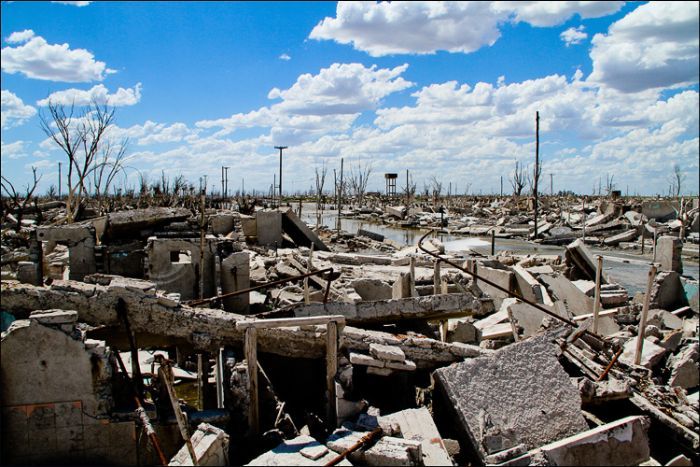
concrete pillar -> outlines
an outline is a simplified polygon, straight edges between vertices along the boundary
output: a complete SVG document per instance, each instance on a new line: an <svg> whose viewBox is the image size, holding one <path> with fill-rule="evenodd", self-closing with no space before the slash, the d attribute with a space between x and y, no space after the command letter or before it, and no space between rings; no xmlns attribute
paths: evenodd
<svg viewBox="0 0 700 467"><path fill-rule="evenodd" d="M222 261L221 275L222 295L244 289L250 288L250 273L249 254L246 252L234 252ZM222 299L224 309L229 312L244 314L248 313L249 309L249 292L239 295Z"/></svg>
<svg viewBox="0 0 700 467"><path fill-rule="evenodd" d="M679 238L671 236L662 236L657 239L656 252L657 250L656 258L660 265L660 269L663 271L673 271L682 274L683 270L681 255L682 249L682 242Z"/></svg>
<svg viewBox="0 0 700 467"><path fill-rule="evenodd" d="M400 273L400 276L396 280L392 288L392 299L396 299L407 298L411 297L411 277L410 273Z"/></svg>

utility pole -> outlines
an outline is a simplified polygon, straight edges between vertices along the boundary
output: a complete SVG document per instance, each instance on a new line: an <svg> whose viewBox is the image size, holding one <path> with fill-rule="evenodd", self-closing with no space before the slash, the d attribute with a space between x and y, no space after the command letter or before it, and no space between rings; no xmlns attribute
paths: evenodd
<svg viewBox="0 0 700 467"><path fill-rule="evenodd" d="M406 205L407 209L409 208L410 198L409 178L409 171L407 168L406 173L406 190L407 194L406 201Z"/></svg>
<svg viewBox="0 0 700 467"><path fill-rule="evenodd" d="M282 197L282 158L283 150L288 148L288 146L274 146L276 147L274 148L279 150L279 176L280 174L279 181L279 202L278 207L281 207Z"/></svg>
<svg viewBox="0 0 700 467"><path fill-rule="evenodd" d="M550 195L553 196L553 173L550 173Z"/></svg>
<svg viewBox="0 0 700 467"><path fill-rule="evenodd" d="M62 166L62 162L58 162L58 197L60 200L62 193Z"/></svg>
<svg viewBox="0 0 700 467"><path fill-rule="evenodd" d="M224 197L226 198L228 194L228 169L231 167L226 166L224 167L223 168L225 173L224 184Z"/></svg>
<svg viewBox="0 0 700 467"><path fill-rule="evenodd" d="M500 197L503 197L503 177L501 174L500 179Z"/></svg>
<svg viewBox="0 0 700 467"><path fill-rule="evenodd" d="M225 190L224 171L224 166L222 166L221 169L221 197L224 198L225 198Z"/></svg>
<svg viewBox="0 0 700 467"><path fill-rule="evenodd" d="M540 112L536 111L536 153L535 162L534 185L533 189L534 195L534 238L536 239L538 235L538 192L539 164L539 113Z"/></svg>

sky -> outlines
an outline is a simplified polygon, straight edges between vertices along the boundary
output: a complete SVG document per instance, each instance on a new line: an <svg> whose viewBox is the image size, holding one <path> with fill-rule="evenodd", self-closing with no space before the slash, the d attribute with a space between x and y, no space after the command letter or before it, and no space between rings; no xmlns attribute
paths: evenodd
<svg viewBox="0 0 700 467"><path fill-rule="evenodd" d="M538 111L543 192L566 190L589 195L608 179L624 194L667 195L675 165L683 172L682 193L699 194L699 2L302 2L1 2L2 174L20 190L31 180L33 166L41 176L39 192L58 185L58 162L68 163L65 153L41 131L40 118L50 102L80 108L93 101L115 107L115 123L104 138L116 144L128 138L126 167L114 184L115 188L137 188L141 177L151 182L181 175L195 186L206 176L208 192L221 191L221 166L228 166L229 192L241 189L268 191L279 171L279 153L274 146L289 146L283 153L283 192L311 191L318 171L327 170L325 190L331 192L334 168L338 172L343 158L345 175L371 169L368 189L384 191L384 173L399 173L398 191L403 190L406 169L420 192L434 180L458 194L496 193L512 191L509 181L517 163L532 170L535 158L535 116Z"/></svg>

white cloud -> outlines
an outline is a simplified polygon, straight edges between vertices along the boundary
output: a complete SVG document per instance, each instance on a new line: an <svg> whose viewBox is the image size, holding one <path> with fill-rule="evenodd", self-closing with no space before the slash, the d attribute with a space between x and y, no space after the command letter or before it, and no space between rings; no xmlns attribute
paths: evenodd
<svg viewBox="0 0 700 467"><path fill-rule="evenodd" d="M582 19L591 18L596 18L612 14L620 10L625 2L621 1L499 1L494 3L494 10L515 14L515 22L526 22L534 26L540 27L555 26L563 23L577 13Z"/></svg>
<svg viewBox="0 0 700 467"><path fill-rule="evenodd" d="M6 38L6 42L11 43L23 43L31 39L36 34L31 30L25 30L14 32Z"/></svg>
<svg viewBox="0 0 700 467"><path fill-rule="evenodd" d="M222 136L241 128L261 127L270 129L269 139L273 141L283 141L287 144L294 144L326 134L348 131L361 112L377 108L383 98L392 93L403 90L413 85L400 76L407 68L406 64L390 69L378 69L374 66L368 68L356 63L346 64L336 63L322 70L316 75L302 74L291 87L285 90L274 88L268 93L268 98L283 100L269 107L264 107L244 114L240 113L224 119L198 121L195 125L200 128L222 128L215 136Z"/></svg>
<svg viewBox="0 0 700 467"><path fill-rule="evenodd" d="M37 112L35 108L29 105L25 105L21 99L11 92L7 90L1 90L1 105L0 116L2 129L8 129L23 124L30 118L34 116Z"/></svg>
<svg viewBox="0 0 700 467"><path fill-rule="evenodd" d="M487 45L492 45L500 36L497 23L506 18L505 14L495 13L488 2L341 2L337 4L336 18L324 18L311 32L309 37L313 39L328 39L344 44L353 44L354 48L366 52L375 57L393 54L430 54L440 50L469 53Z"/></svg>
<svg viewBox="0 0 700 467"><path fill-rule="evenodd" d="M116 71L107 68L104 62L96 61L92 53L84 49L71 49L67 43L61 44L48 44L44 38L34 35L30 29L17 33L11 34L8 39L12 39L16 42L23 41L21 45L15 47L9 46L2 48L1 59L2 71L11 74L20 73L30 78L44 80L74 82L102 81L105 75Z"/></svg>
<svg viewBox="0 0 700 467"><path fill-rule="evenodd" d="M507 21L526 22L534 26L552 26L560 24L577 13L583 18L593 18L611 14L622 8L623 1L603 2L572 1L554 2L420 2L341 2L337 4L336 18L327 17L314 27L308 37L319 40L333 40L342 44L352 44L355 49L364 51L376 57L394 54L432 54L439 50L454 52L469 53L494 44L500 37L499 25Z"/></svg>
<svg viewBox="0 0 700 467"><path fill-rule="evenodd" d="M652 2L640 6L620 20L610 26L607 34L596 34L592 40L593 47L591 54L594 69L587 81L608 86L624 92L637 92L647 89L680 86L698 83L699 53L698 48L699 30L698 2Z"/></svg>
<svg viewBox="0 0 700 467"><path fill-rule="evenodd" d="M51 102L55 104L68 105L74 104L77 106L88 105L94 102L101 104L107 104L113 106L129 106L137 104L141 98L141 83L137 83L133 88L119 88L114 94L109 94L109 90L102 84L96 85L89 90L69 89L52 93L46 98L38 101L37 105L42 106L46 106Z"/></svg>
<svg viewBox="0 0 700 467"><path fill-rule="evenodd" d="M584 32L585 27L582 25L575 28L573 27L569 28L561 33L560 37L565 43L567 47L573 45L579 44L588 37L588 34Z"/></svg>
<svg viewBox="0 0 700 467"><path fill-rule="evenodd" d="M89 1L53 1L50 3L54 3L68 5L79 7L83 7L88 5L93 2Z"/></svg>
<svg viewBox="0 0 700 467"><path fill-rule="evenodd" d="M408 68L407 64L390 69L377 69L376 64L368 68L358 63L343 64L335 63L323 69L316 75L306 74L300 75L292 87L285 90L274 88L268 93L268 98L273 99L281 98L283 102L279 105L279 109L291 113L313 115L348 114L375 108L383 97L395 92L403 90L413 85L399 76Z"/></svg>
<svg viewBox="0 0 700 467"><path fill-rule="evenodd" d="M24 147L25 142L20 140L7 144L0 140L0 153L2 157L6 157L10 159L17 159L27 157L26 151Z"/></svg>
<svg viewBox="0 0 700 467"><path fill-rule="evenodd" d="M285 53L282 53L278 58L282 60L287 61L291 60L291 56Z"/></svg>

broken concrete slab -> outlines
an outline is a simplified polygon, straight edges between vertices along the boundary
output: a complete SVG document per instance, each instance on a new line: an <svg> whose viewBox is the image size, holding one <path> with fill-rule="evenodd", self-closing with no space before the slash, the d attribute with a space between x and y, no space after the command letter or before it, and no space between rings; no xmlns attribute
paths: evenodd
<svg viewBox="0 0 700 467"><path fill-rule="evenodd" d="M200 423L196 430L190 438L197 460L197 465L204 466L209 466L228 465L229 435L221 429L214 426L208 423ZM189 466L194 465L189 451L187 446L183 446L173 458L169 462L169 466Z"/></svg>
<svg viewBox="0 0 700 467"><path fill-rule="evenodd" d="M284 212L281 220L282 222L282 228L285 233L287 233L298 246L302 246L309 247L313 244L316 251L331 251L320 238L296 215L292 209L289 209Z"/></svg>
<svg viewBox="0 0 700 467"><path fill-rule="evenodd" d="M642 214L649 219L653 219L659 222L663 222L677 218L677 210L673 205L673 204L667 201L647 201L642 204Z"/></svg>
<svg viewBox="0 0 700 467"><path fill-rule="evenodd" d="M399 348L394 346L390 346L378 344L370 344L369 349L370 355L378 359L386 361L400 362L404 362L406 358L404 352Z"/></svg>
<svg viewBox="0 0 700 467"><path fill-rule="evenodd" d="M282 246L282 212L276 211L257 211L255 214L257 243L262 246L269 247Z"/></svg>
<svg viewBox="0 0 700 467"><path fill-rule="evenodd" d="M666 353L666 349L655 344L651 339L647 337L644 343L641 356L640 365L645 367L651 369L661 360ZM636 350L636 338L628 341L624 344L624 349L619 359L622 362L628 365L634 365L634 358Z"/></svg>
<svg viewBox="0 0 700 467"><path fill-rule="evenodd" d="M574 466L608 465L615 466L638 465L649 460L650 453L648 431L650 423L646 417L640 416L629 416L574 435L543 446L523 456L511 460L501 465L527 465L532 463L536 465Z"/></svg>
<svg viewBox="0 0 700 467"><path fill-rule="evenodd" d="M697 387L700 383L700 374L698 366L698 361L700 353L698 343L696 342L685 347L676 355L671 356L668 360L667 365L671 372L668 383L671 386L681 387L685 389L691 389Z"/></svg>
<svg viewBox="0 0 700 467"><path fill-rule="evenodd" d="M381 280L377 279L360 278L353 281L350 284L354 289L362 298L362 300L368 301L381 300L387 300L392 298L392 286ZM404 298L402 297L395 297L397 298Z"/></svg>
<svg viewBox="0 0 700 467"><path fill-rule="evenodd" d="M543 274L538 278L546 284L557 299L563 302L567 310L575 316L581 315L593 312L593 304L594 300L583 292L564 276L560 275L551 275Z"/></svg>
<svg viewBox="0 0 700 467"><path fill-rule="evenodd" d="M250 288L250 261L248 252L234 252L224 259L221 263L221 274L220 272L222 295ZM223 306L226 311L247 314L249 310L250 300L248 292L235 296L227 297L222 299Z"/></svg>
<svg viewBox="0 0 700 467"><path fill-rule="evenodd" d="M681 239L673 236L664 235L657 238L656 251L656 259L660 264L660 269L663 271L672 271L683 274L682 253L683 244Z"/></svg>
<svg viewBox="0 0 700 467"><path fill-rule="evenodd" d="M449 401L447 410L451 410L458 420L459 428L467 436L482 459L490 454L522 444L531 449L587 429L587 425L580 411L581 399L577 389L571 383L568 376L557 360L557 347L550 339L550 335L545 334L502 348L489 357L473 359L436 370L433 374L436 381L436 385Z"/></svg>
<svg viewBox="0 0 700 467"><path fill-rule="evenodd" d="M585 245L582 239L578 239L566 246L566 257L567 263L574 265L586 279L595 280L597 264L591 252ZM601 275L601 283L608 283L608 278L606 273L602 270Z"/></svg>
<svg viewBox="0 0 700 467"><path fill-rule="evenodd" d="M448 453L442 438L429 411L424 407L414 409L406 409L380 418L380 424L382 419L389 423L394 423L398 425L403 438L420 441L422 448L422 465L427 466L448 466L453 465L452 459Z"/></svg>
<svg viewBox="0 0 700 467"><path fill-rule="evenodd" d="M352 462L373 466L418 466L422 460L422 446L420 441L393 437L389 436L384 436L367 450L356 450L348 456ZM361 439L367 432L352 431L342 428L337 430L327 439L327 447L337 453L342 453Z"/></svg>
<svg viewBox="0 0 700 467"><path fill-rule="evenodd" d="M658 273L652 285L650 297L650 308L659 308L671 311L688 305L688 302L683 285L677 272L671 271L667 272L662 272Z"/></svg>
<svg viewBox="0 0 700 467"><path fill-rule="evenodd" d="M307 435L302 435L290 440L286 440L275 448L259 456L245 465L254 466L282 466L305 465L317 465L322 466L326 464L337 457L336 453L329 450L312 437ZM325 453L315 459L309 458L304 452L308 453L310 449L321 452L326 449ZM352 463L345 458L335 465L348 466L352 466Z"/></svg>

